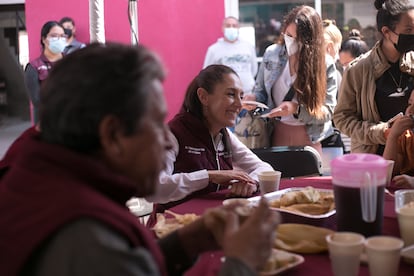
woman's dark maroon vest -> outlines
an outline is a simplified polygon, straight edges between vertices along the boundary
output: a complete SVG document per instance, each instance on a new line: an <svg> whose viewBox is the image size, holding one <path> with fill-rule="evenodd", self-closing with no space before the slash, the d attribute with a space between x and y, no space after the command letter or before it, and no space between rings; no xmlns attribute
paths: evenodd
<svg viewBox="0 0 414 276"><path fill-rule="evenodd" d="M30 62L30 63L36 70L38 74L39 83L46 79L49 73L49 72L54 64L54 62L50 62L44 55L42 52L41 56L31 61Z"/></svg>
<svg viewBox="0 0 414 276"><path fill-rule="evenodd" d="M174 164L174 173L188 173L203 169L212 170L232 170L232 155L231 146L228 133L224 128L220 131L223 135L224 149L216 152L211 135L204 122L188 112L180 112L168 123L171 130L177 139L179 146L179 153ZM210 183L207 187L191 194L181 200L160 205L164 208L158 208L158 211L164 211L161 209L167 209L197 196L217 191L218 184Z"/></svg>

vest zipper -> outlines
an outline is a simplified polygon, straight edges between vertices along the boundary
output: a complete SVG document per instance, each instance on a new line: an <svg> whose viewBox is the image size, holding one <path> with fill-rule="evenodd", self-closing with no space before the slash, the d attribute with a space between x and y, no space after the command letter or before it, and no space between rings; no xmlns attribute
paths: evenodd
<svg viewBox="0 0 414 276"><path fill-rule="evenodd" d="M219 160L219 155L215 141L212 135L211 137L213 144L214 149L216 154L216 158L217 168L219 170L221 170ZM216 184L217 186L216 192L218 192L220 189L220 184Z"/></svg>

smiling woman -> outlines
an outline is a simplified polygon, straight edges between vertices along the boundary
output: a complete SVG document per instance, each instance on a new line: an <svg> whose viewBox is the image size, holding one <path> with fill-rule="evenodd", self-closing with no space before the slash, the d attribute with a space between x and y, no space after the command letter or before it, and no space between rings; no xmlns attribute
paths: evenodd
<svg viewBox="0 0 414 276"><path fill-rule="evenodd" d="M262 161L243 144L226 128L233 126L242 106L241 101L243 94L242 85L240 79L233 69L224 65L210 65L204 69L193 79L188 88L180 111L169 123L172 132L173 148L168 152L166 162L166 169L161 173L159 190L155 197L149 198L149 200L166 205L158 205L157 211L177 205L177 200L188 199L197 195L211 193L231 186L229 193L240 196L249 196L257 191L257 174L261 171L273 170L270 165Z"/></svg>

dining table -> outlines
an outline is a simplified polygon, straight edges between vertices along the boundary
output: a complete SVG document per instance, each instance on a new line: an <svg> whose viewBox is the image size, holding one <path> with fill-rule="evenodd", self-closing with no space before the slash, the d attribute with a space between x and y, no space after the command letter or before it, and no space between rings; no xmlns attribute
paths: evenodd
<svg viewBox="0 0 414 276"><path fill-rule="evenodd" d="M315 275L322 276L329 276L333 275L329 258L329 254L326 250L325 252L313 254L301 254L304 258L304 262L288 270L283 272L283 275L311 276ZM181 214L194 213L198 215L203 214L206 209L216 207L222 205L223 200L228 199L228 192L224 191L217 192L197 197L175 206L169 210ZM194 266L185 273L186 276L201 275L206 276L218 274L223 258L223 251L211 251L201 254ZM394 196L392 195L393 189L390 187L386 189L391 192L385 193L384 202L382 235L400 237L398 222L394 206ZM310 177L282 178L280 183L279 190L290 188L303 187L310 186L319 189L333 189L331 176L314 176ZM400 261L398 276L403 276L414 275L414 265L406 263L402 258ZM360 276L370 275L367 263L361 262L359 273ZM335 229L335 217L334 224L328 227Z"/></svg>

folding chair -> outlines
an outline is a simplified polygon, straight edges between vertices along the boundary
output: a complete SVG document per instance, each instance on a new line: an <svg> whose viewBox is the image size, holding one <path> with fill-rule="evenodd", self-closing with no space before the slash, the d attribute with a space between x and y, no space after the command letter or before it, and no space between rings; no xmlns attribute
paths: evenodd
<svg viewBox="0 0 414 276"><path fill-rule="evenodd" d="M260 159L270 164L274 169L282 172L282 177L296 177L301 176L322 175L322 160L320 154L313 148L309 146L276 146L278 147L261 148L252 150Z"/></svg>

